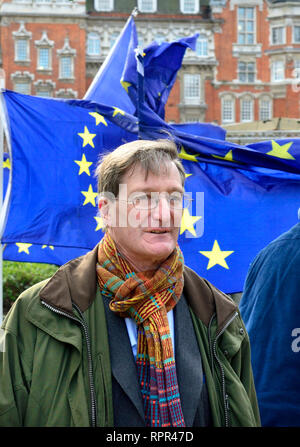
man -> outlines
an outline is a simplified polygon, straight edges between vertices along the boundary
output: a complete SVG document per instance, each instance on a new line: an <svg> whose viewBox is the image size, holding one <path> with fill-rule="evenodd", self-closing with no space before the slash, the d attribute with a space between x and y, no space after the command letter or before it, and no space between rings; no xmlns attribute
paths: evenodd
<svg viewBox="0 0 300 447"><path fill-rule="evenodd" d="M6 346L1 367L0 406L0 425L51 426L146 426L166 427L203 426L255 426L260 423L250 362L249 340L236 305L225 295L184 265L183 257L177 242L178 234L183 208L185 175L175 145L169 141L146 141L140 140L123 145L104 157L97 169L100 210L106 230L104 237L93 251L62 266L52 278L34 286L20 296L4 322Z"/></svg>
<svg viewBox="0 0 300 447"><path fill-rule="evenodd" d="M300 282L300 222L273 241L258 254L251 265L246 280L243 295L240 304L240 310L249 333L252 349L252 362L255 382L262 423L263 426L300 426L300 388L299 381L300 359L300 302L299 298Z"/></svg>

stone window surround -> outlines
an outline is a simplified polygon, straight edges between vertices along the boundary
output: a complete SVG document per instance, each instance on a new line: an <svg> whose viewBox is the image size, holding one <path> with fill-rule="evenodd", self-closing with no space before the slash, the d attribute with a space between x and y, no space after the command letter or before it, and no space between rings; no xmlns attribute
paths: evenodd
<svg viewBox="0 0 300 447"><path fill-rule="evenodd" d="M76 49L72 49L69 42L69 38L70 37L66 36L63 48L57 50L57 54L60 60L61 60L62 57L66 56L71 58L71 61L72 65L71 70L72 74L71 77L66 78L61 76L61 65L59 62L59 80L63 80L69 82L74 82L75 76L74 70L75 70L74 58L76 57Z"/></svg>
<svg viewBox="0 0 300 447"><path fill-rule="evenodd" d="M19 65L29 65L30 61L30 46L29 42L32 38L32 32L26 30L24 21L21 21L20 24L19 29L16 31L12 32L13 37L15 41L15 45L14 60ZM17 55L17 41L19 40L25 40L27 43L27 58L24 60L18 60Z"/></svg>
<svg viewBox="0 0 300 447"><path fill-rule="evenodd" d="M45 29L42 33L41 39L39 40L35 40L35 46L37 49L37 70L40 72L50 74L52 70L52 52L51 50L54 46L54 41L53 41L48 38L47 32ZM41 67L38 66L39 60L39 51L41 48L45 48L49 49L49 67L45 68Z"/></svg>

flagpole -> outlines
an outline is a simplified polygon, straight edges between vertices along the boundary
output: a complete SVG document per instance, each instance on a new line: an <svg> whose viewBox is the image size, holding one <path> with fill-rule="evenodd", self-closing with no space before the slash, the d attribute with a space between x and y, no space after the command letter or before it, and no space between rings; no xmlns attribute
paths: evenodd
<svg viewBox="0 0 300 447"><path fill-rule="evenodd" d="M0 122L0 203L1 215L3 210L2 208L3 204L3 166L4 146L3 119L1 113ZM0 238L0 325L2 324L3 316L3 252L2 241ZM4 71L1 71L0 80L0 88L4 88L5 77L4 76ZM2 90L0 94L2 97Z"/></svg>
<svg viewBox="0 0 300 447"><path fill-rule="evenodd" d="M138 79L138 83L137 87L138 93L137 106L138 128L138 133L139 139L141 139L140 132L140 106L145 102L144 81L144 68L143 51L139 46L136 50L137 69Z"/></svg>
<svg viewBox="0 0 300 447"><path fill-rule="evenodd" d="M3 251L2 238L6 223L8 212L9 205L10 201L11 187L12 177L12 164L11 147L9 135L6 108L3 96L3 91L5 83L5 77L3 71L0 76L0 158L1 165L0 170L0 181L1 179L0 192L1 209L0 218L0 286L0 324L2 323L3 317ZM3 167L4 145L4 135L6 136L6 140L8 149L11 166L8 183L6 191L4 201L3 198Z"/></svg>

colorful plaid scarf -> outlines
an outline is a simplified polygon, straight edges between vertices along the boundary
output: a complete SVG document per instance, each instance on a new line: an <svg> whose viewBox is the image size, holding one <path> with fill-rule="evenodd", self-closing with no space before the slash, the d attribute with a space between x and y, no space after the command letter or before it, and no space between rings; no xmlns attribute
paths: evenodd
<svg viewBox="0 0 300 447"><path fill-rule="evenodd" d="M135 273L130 265L116 249L114 242L107 232L99 245L97 269L98 281L102 294L112 298L109 305L111 310L123 317L132 317L138 325L138 340L136 361L138 374L143 400L146 425L156 427L181 427L185 426L181 405L171 336L167 316L167 312L173 308L180 298L183 288L183 256L178 246L165 262L154 272L143 272Z"/></svg>

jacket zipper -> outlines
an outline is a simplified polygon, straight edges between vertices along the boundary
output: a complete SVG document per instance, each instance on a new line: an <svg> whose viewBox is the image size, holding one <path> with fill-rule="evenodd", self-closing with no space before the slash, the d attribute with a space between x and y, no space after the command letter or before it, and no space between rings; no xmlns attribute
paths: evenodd
<svg viewBox="0 0 300 447"><path fill-rule="evenodd" d="M213 343L212 349L213 353L214 356L218 363L221 373L221 381L223 400L224 410L225 422L225 426L229 428L229 400L228 396L226 392L225 375L224 369L220 360L217 355L216 349L216 345L219 338L224 332L227 328L238 315L238 312L234 312L236 313L226 322L222 329L217 335ZM215 316L215 313L212 318L212 320Z"/></svg>
<svg viewBox="0 0 300 447"><path fill-rule="evenodd" d="M96 404L96 398L95 393L93 372L91 351L91 347L88 329L84 320L83 314L79 308L73 303L74 306L77 310L81 316L82 320L73 316L68 313L54 307L43 301L41 301L43 305L52 311L58 314L69 318L79 323L83 329L87 347L88 365L89 382L91 403L91 423L92 427L96 427L97 423Z"/></svg>

